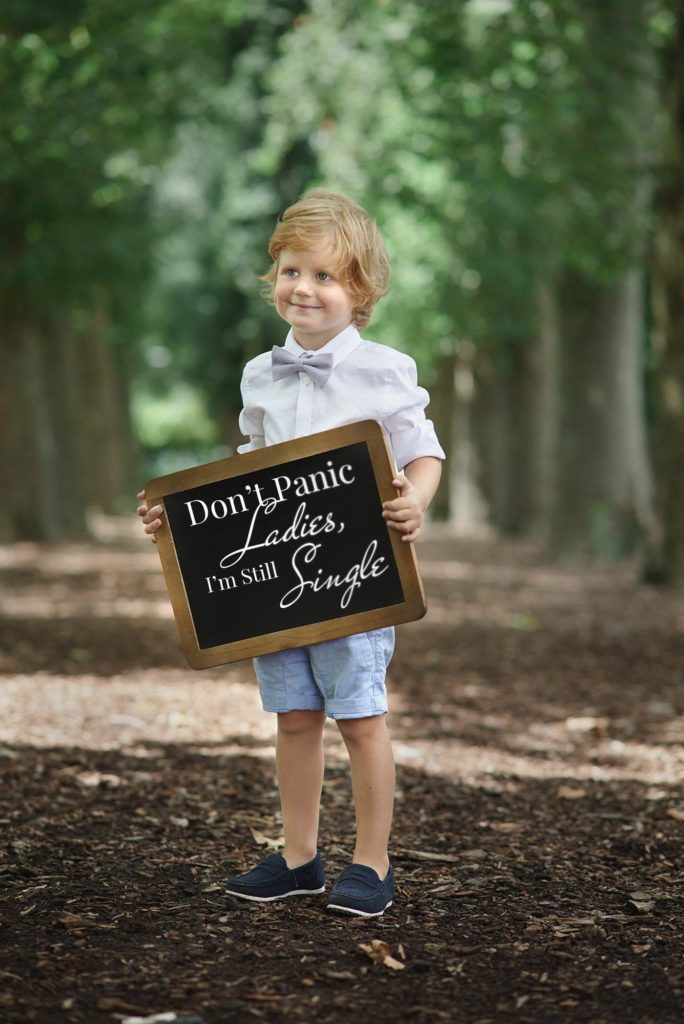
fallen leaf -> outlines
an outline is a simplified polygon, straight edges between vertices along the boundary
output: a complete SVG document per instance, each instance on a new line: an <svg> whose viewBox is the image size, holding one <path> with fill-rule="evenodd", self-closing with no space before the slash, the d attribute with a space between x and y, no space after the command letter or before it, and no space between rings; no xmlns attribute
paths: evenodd
<svg viewBox="0 0 684 1024"><path fill-rule="evenodd" d="M631 898L627 900L627 909L635 912L639 914L647 914L653 911L655 906L655 899L637 899Z"/></svg>
<svg viewBox="0 0 684 1024"><path fill-rule="evenodd" d="M457 863L461 860L460 856L446 853L437 853L426 851L411 849L396 850L395 856L402 856L411 859L425 860L449 863Z"/></svg>
<svg viewBox="0 0 684 1024"><path fill-rule="evenodd" d="M336 980L341 980L356 981L356 976L350 972L346 971L338 971L327 969L321 969L320 973L324 976Z"/></svg>
<svg viewBox="0 0 684 1024"><path fill-rule="evenodd" d="M250 830L256 843L260 845L265 845L275 850L285 845L285 840L283 836L274 839L263 834L252 828Z"/></svg>
<svg viewBox="0 0 684 1024"><path fill-rule="evenodd" d="M189 1014L170 1011L143 1017L139 1016L125 1018L120 1024L203 1024L202 1017L193 1013Z"/></svg>
<svg viewBox="0 0 684 1024"><path fill-rule="evenodd" d="M684 821L684 810L677 808L669 808L666 813L670 817L677 821Z"/></svg>
<svg viewBox="0 0 684 1024"><path fill-rule="evenodd" d="M96 1003L96 1008L105 1011L118 1011L116 1010L131 1011L136 1010L139 1008L118 996L101 996ZM125 1024L125 1020L120 1023Z"/></svg>
<svg viewBox="0 0 684 1024"><path fill-rule="evenodd" d="M569 732L593 733L595 737L600 738L605 737L607 733L608 719L603 717L584 716L586 717L570 717L566 719L565 725Z"/></svg>
<svg viewBox="0 0 684 1024"><path fill-rule="evenodd" d="M445 885L430 891L436 893L440 899L462 897L470 895L479 895L478 890L471 888L462 888L457 885Z"/></svg>
<svg viewBox="0 0 684 1024"><path fill-rule="evenodd" d="M557 796L567 799L580 799L586 795L586 791L582 788L563 785L557 789Z"/></svg>
<svg viewBox="0 0 684 1024"><path fill-rule="evenodd" d="M122 779L118 776L114 774L101 773L97 771L84 771L75 775L76 780L82 785L88 787L95 787L100 785L104 785L112 787L119 787L122 783Z"/></svg>
<svg viewBox="0 0 684 1024"><path fill-rule="evenodd" d="M79 930L91 926L93 922L81 916L66 912L58 918L59 923L71 930Z"/></svg>
<svg viewBox="0 0 684 1024"><path fill-rule="evenodd" d="M406 965L393 957L391 948L387 943L382 940L375 939L369 944L359 944L359 948L365 952L375 964L383 965L394 970L403 970Z"/></svg>

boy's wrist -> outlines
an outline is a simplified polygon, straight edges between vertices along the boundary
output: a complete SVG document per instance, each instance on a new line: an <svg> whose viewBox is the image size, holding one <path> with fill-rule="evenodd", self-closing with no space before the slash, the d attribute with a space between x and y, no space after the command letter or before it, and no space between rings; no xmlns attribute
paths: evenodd
<svg viewBox="0 0 684 1024"><path fill-rule="evenodd" d="M414 484L413 485L418 502L421 516L425 512L430 502L430 495Z"/></svg>
<svg viewBox="0 0 684 1024"><path fill-rule="evenodd" d="M419 501L422 512L426 512L436 492L441 474L441 463L437 459L430 457L420 457L407 465L404 470L404 475L415 491Z"/></svg>

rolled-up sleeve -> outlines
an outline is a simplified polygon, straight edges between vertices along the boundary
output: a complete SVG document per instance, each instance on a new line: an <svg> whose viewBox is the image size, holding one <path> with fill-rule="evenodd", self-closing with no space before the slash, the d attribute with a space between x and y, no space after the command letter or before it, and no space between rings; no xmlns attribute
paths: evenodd
<svg viewBox="0 0 684 1024"><path fill-rule="evenodd" d="M405 362L394 370L388 386L387 407L382 422L389 435L398 470L403 470L405 466L417 458L429 456L445 460L445 453L439 443L432 421L426 418L424 411L430 401L428 391L417 383L417 371L415 361L407 356Z"/></svg>
<svg viewBox="0 0 684 1024"><path fill-rule="evenodd" d="M245 372L240 384L243 406L238 420L240 433L250 438L248 442L237 446L237 453L242 454L265 447L265 439L263 421L263 409L253 402L251 391Z"/></svg>

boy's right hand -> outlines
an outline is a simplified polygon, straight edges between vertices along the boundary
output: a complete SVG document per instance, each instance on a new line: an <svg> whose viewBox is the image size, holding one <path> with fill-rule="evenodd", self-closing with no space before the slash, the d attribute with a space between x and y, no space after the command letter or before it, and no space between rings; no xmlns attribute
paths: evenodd
<svg viewBox="0 0 684 1024"><path fill-rule="evenodd" d="M138 507L137 512L141 519L144 526L145 533L149 535L151 541L156 543L155 532L161 527L162 523L160 516L164 513L161 505L155 505L149 508L145 502L145 491L143 490L137 494L137 497L143 501L142 505Z"/></svg>

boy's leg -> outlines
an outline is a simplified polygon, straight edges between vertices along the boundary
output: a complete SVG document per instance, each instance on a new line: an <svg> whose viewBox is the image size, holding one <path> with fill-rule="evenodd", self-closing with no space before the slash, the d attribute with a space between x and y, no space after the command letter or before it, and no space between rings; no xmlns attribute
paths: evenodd
<svg viewBox="0 0 684 1024"><path fill-rule="evenodd" d="M395 767L393 753L385 715L377 715L370 717L336 720L350 757L353 796L355 805L357 833L353 861L373 868L382 880L389 870L388 845L392 821L395 781Z"/></svg>
<svg viewBox="0 0 684 1024"><path fill-rule="evenodd" d="M316 855L320 806L324 772L323 732L325 721L324 711L304 710L294 710L286 713L279 713L276 750L276 764L281 803L285 844L282 854L289 867L293 869L310 861Z"/></svg>

